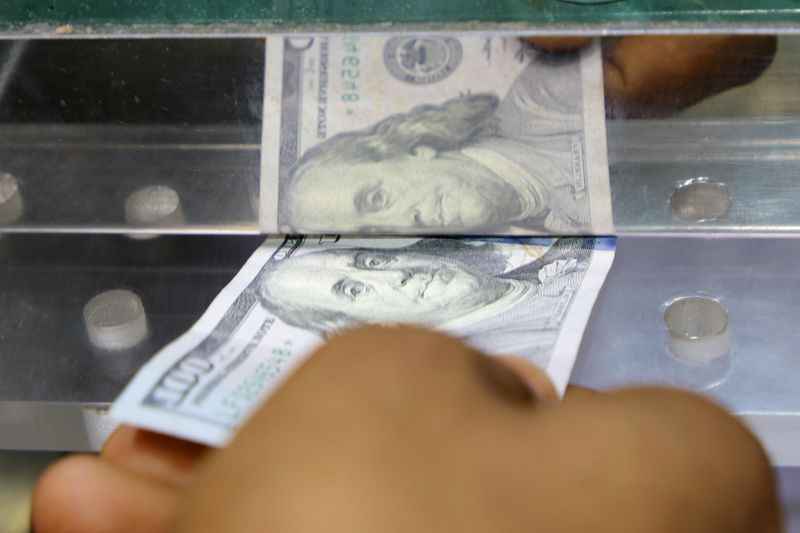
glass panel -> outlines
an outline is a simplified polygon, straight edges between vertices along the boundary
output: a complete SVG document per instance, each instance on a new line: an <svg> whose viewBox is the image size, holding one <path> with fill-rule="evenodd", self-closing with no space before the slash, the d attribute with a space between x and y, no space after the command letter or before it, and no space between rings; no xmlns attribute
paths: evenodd
<svg viewBox="0 0 800 533"><path fill-rule="evenodd" d="M209 232L252 231L257 212L264 61L264 41L255 39L50 41L24 41L0 43L6 57L0 89L0 182L5 181L7 193L16 183L18 199L0 204L0 221L21 230L50 231L136 231L145 226L161 226L161 232ZM171 194L173 216L153 211L159 192Z"/></svg>
<svg viewBox="0 0 800 533"><path fill-rule="evenodd" d="M154 240L136 241L120 236L76 236L6 235L0 237L0 349L0 401L16 401L105 403L114 398L140 365L159 349L189 328L263 240L259 237L162 237ZM147 323L147 337L131 348L113 351L96 348L90 340L84 318L84 307L96 294L115 289L130 290L141 299Z"/></svg>
<svg viewBox="0 0 800 533"><path fill-rule="evenodd" d="M192 39L44 41L8 41L0 45L0 231L145 233L255 233L259 231L259 193L265 39ZM627 36L604 39L603 48L611 202L615 233L724 231L795 232L800 226L800 90L800 36ZM504 232L463 227L444 232ZM514 37L494 38L505 43L524 50ZM274 129L281 118L275 111L266 120ZM330 232L352 231L331 221ZM421 229L409 226L391 231L417 233ZM267 80L287 76L286 72L267 73ZM537 46L558 47L551 41L538 39ZM328 122L327 129L334 132L338 126Z"/></svg>

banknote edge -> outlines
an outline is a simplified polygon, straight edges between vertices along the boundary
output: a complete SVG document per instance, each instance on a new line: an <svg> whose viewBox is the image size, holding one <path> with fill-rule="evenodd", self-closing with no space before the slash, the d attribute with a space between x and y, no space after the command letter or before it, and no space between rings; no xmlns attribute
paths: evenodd
<svg viewBox="0 0 800 533"><path fill-rule="evenodd" d="M560 397L563 397L583 339L583 335L589 321L594 306L611 268L616 254L616 246L612 249L594 249L591 261L568 311L561 325L546 371L548 375L553 382Z"/></svg>
<svg viewBox="0 0 800 533"><path fill-rule="evenodd" d="M608 235L613 233L613 213L611 201L610 180L607 145L604 87L601 46L599 40L595 40L583 52L581 58L581 74L583 122L586 164L586 170L588 178L590 211L591 215L590 226L591 232L596 235Z"/></svg>
<svg viewBox="0 0 800 533"><path fill-rule="evenodd" d="M262 233L271 234L278 233L277 223L279 183L277 179L269 180L271 173L277 174L279 166L280 148L281 118L280 107L278 103L273 104L272 99L280 103L283 87L283 64L284 39L282 34L267 37L265 47L264 90L262 106L262 129L260 173L259 227Z"/></svg>

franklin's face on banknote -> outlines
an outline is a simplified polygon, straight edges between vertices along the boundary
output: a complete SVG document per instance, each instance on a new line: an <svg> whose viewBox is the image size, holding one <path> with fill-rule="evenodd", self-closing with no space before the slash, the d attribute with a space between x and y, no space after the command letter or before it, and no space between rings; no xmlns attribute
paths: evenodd
<svg viewBox="0 0 800 533"><path fill-rule="evenodd" d="M457 98L436 106L423 106L408 113L390 117L369 130L339 135L309 151L294 168L283 196L284 222L293 228L313 231L334 228L343 231L407 230L411 228L429 231L495 227L542 215L547 209L543 202L548 186L535 169L528 171L512 163L498 165L494 150L480 149L481 140L493 139L498 101L494 95L483 94Z"/></svg>
<svg viewBox="0 0 800 533"><path fill-rule="evenodd" d="M341 249L315 252L287 259L271 266L262 273L258 289L263 303L289 323L323 331L333 330L361 323L415 323L435 326L472 313L505 296L511 289L513 284L451 257L423 253L409 249Z"/></svg>
<svg viewBox="0 0 800 533"><path fill-rule="evenodd" d="M299 173L291 195L291 216L303 227L316 228L335 227L353 231L419 228L427 230L497 226L528 213L533 213L535 209L524 210L520 195L513 185L496 172L457 149L441 152L429 145L418 145L406 151L399 151L386 159L349 164L345 162L331 165L314 165Z"/></svg>

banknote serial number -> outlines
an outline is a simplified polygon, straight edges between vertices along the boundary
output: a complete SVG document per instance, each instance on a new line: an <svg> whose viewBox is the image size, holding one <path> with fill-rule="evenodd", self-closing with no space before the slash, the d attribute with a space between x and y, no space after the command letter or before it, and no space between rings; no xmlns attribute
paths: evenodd
<svg viewBox="0 0 800 533"><path fill-rule="evenodd" d="M241 417L247 407L262 396L265 386L280 374L287 361L291 359L293 352L289 347L292 341L285 341L283 348L278 347L271 350L272 357L262 362L253 370L221 400L221 407L230 418L237 419Z"/></svg>
<svg viewBox="0 0 800 533"><path fill-rule="evenodd" d="M341 66L340 95L342 101L348 103L358 102L360 99L359 93L361 72L360 65L361 63L358 36L345 36L342 44L345 55L341 58ZM348 114L352 114L352 111L348 109Z"/></svg>

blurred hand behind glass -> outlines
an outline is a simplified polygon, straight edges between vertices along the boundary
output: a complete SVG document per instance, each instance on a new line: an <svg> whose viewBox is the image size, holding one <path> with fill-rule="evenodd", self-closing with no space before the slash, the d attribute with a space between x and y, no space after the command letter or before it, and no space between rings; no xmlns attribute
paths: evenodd
<svg viewBox="0 0 800 533"><path fill-rule="evenodd" d="M776 36L729 35L649 35L608 38L603 40L604 79L607 116L614 118L621 117L630 118L669 116L704 99L731 88L749 83L758 78L772 62L777 48ZM583 46L591 39L579 37L531 37L523 39L538 48L554 52L566 52Z"/></svg>

